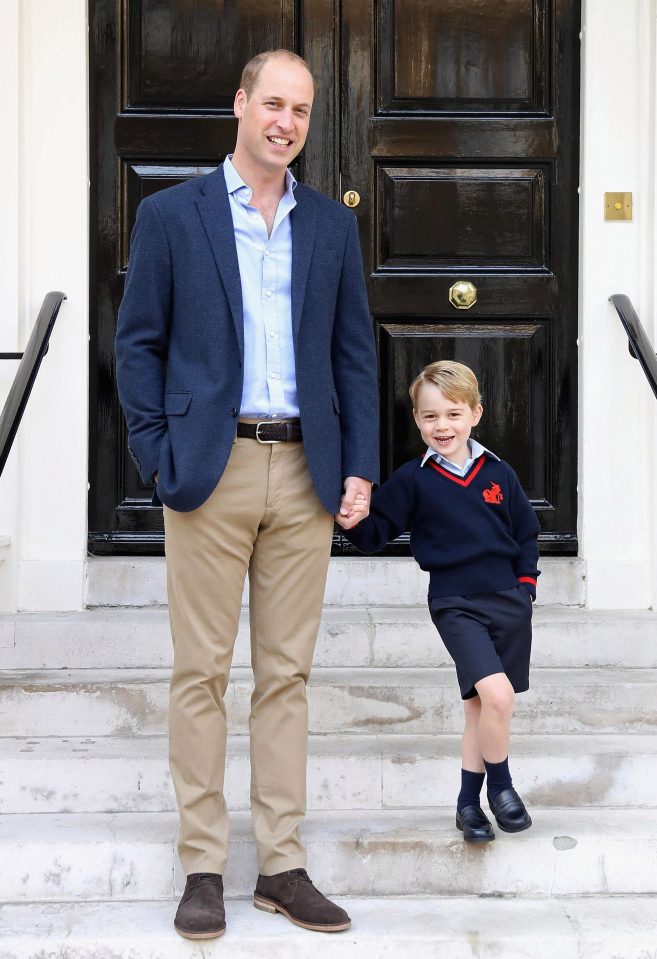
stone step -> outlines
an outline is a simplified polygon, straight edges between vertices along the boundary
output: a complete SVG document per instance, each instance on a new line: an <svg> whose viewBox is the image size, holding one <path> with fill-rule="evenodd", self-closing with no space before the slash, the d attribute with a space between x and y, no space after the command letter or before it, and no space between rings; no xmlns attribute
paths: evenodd
<svg viewBox="0 0 657 959"><path fill-rule="evenodd" d="M177 901L25 904L0 904L0 925L3 929L0 952L4 959L178 959L181 955L211 957L229 955L233 959L347 959L471 959L565 959L654 959L657 955L657 902L652 898L604 897L592 898L511 899L451 898L338 899L353 919L350 930L336 935L317 935L295 927L280 915L271 916L255 909L249 900L228 903L226 936L201 944L184 943L172 927Z"/></svg>
<svg viewBox="0 0 657 959"><path fill-rule="evenodd" d="M544 810L532 807L533 827L515 836L498 832L495 841L482 847L465 844L454 824L454 809L351 812L324 811L310 814L303 828L310 873L325 894L353 896L454 895L551 897L557 895L657 895L657 816L642 810ZM109 899L146 900L175 898L185 884L174 848L177 822L175 813L139 813L0 816L0 841L3 851L3 866L0 872L0 901L84 901ZM234 813L231 817L231 847L225 878L227 897L250 895L258 870L248 813Z"/></svg>
<svg viewBox="0 0 657 959"><path fill-rule="evenodd" d="M99 609L76 613L28 613L0 616L0 669L162 668L172 666L172 649L166 608L144 609ZM597 611L565 606L537 606L534 611L533 665L538 667L581 668L586 667L657 668L657 611ZM431 621L426 604L408 607L324 608L314 663L320 667L398 667L451 666L451 661ZM233 660L235 667L250 665L248 612L243 611Z"/></svg>
<svg viewBox="0 0 657 959"><path fill-rule="evenodd" d="M378 606L419 605L426 602L428 578L411 557L374 557L333 557L330 561L325 600L327 606ZM90 557L87 562L87 589L86 604L91 607L124 606L154 606L166 604L166 578L164 557ZM541 574L538 602L578 606L585 602L585 567L582 559L563 557L543 557L540 562ZM244 589L244 605L248 602L247 588Z"/></svg>
<svg viewBox="0 0 657 959"><path fill-rule="evenodd" d="M0 739L0 814L175 811L176 805L169 773L167 740L162 736L126 738ZM310 737L308 773L308 808L343 810L447 806L453 803L460 787L460 738L456 736L379 736L333 735ZM516 736L512 744L512 774L528 805L584 807L656 807L657 795L649 786L657 775L657 737L645 735L571 736ZM227 752L226 797L231 810L248 810L250 777L248 736L231 737Z"/></svg>
<svg viewBox="0 0 657 959"><path fill-rule="evenodd" d="M81 729L89 737L164 734L169 684L168 670L55 670L38 672L8 672L0 674L0 731L3 736L77 736ZM456 734L462 730L462 706L452 669L314 669L309 688L309 725L311 733ZM653 732L657 726L656 670L590 669L579 670L535 669L530 692L518 696L514 726L514 734ZM234 669L226 697L230 732L247 732L252 684L250 670Z"/></svg>

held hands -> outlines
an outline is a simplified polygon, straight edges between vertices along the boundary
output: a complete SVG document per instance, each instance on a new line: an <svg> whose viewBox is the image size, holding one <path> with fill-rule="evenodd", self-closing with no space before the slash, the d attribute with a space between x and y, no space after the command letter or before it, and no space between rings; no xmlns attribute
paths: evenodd
<svg viewBox="0 0 657 959"><path fill-rule="evenodd" d="M346 477L344 485L344 494L342 498L339 511L335 516L336 523L343 529L351 529L367 517L369 513L372 485L370 481L359 477Z"/></svg>

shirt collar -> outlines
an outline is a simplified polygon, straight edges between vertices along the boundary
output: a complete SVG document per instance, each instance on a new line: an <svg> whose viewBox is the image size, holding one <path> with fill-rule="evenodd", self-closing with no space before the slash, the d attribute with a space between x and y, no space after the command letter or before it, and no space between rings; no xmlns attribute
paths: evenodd
<svg viewBox="0 0 657 959"><path fill-rule="evenodd" d="M232 155L227 155L223 165L224 173L228 194L239 193L241 201L250 202L252 195L252 190L241 177L232 163ZM289 169L286 169L285 177L286 185L286 194L291 197L293 190L297 187L297 182Z"/></svg>
<svg viewBox="0 0 657 959"><path fill-rule="evenodd" d="M499 461L499 457L474 439L469 439L468 444L472 460L479 458L483 454L485 454L495 461ZM442 456L439 452L429 447L426 452L422 461L421 466L425 465L429 459L433 458L439 463L443 461L452 463L447 458Z"/></svg>

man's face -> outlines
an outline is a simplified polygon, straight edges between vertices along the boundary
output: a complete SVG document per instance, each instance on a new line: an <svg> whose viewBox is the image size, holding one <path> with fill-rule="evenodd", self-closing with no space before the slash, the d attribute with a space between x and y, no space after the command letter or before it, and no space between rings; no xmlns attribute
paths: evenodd
<svg viewBox="0 0 657 959"><path fill-rule="evenodd" d="M235 98L234 111L238 121L237 146L249 156L250 161L270 172L282 170L290 164L302 149L307 136L313 97L313 83L309 72L300 64L281 58L271 58L262 68L255 87L248 99L243 89L238 90Z"/></svg>

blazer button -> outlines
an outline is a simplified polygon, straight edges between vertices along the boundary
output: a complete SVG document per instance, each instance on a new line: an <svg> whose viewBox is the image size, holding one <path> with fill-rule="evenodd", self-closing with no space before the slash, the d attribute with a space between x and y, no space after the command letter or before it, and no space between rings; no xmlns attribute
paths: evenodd
<svg viewBox="0 0 657 959"><path fill-rule="evenodd" d="M237 408L234 407L230 409L231 416L235 417L238 415L238 411Z"/></svg>

